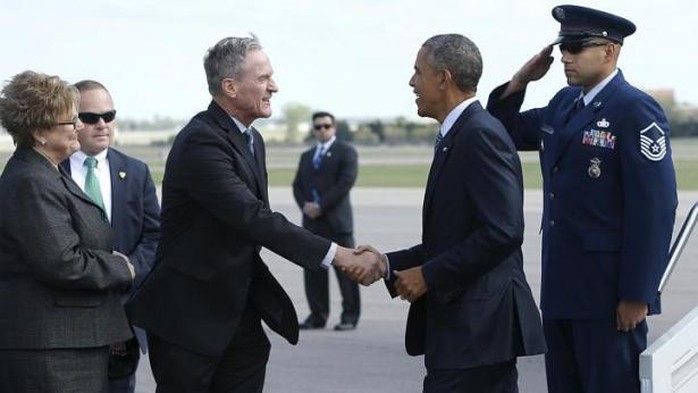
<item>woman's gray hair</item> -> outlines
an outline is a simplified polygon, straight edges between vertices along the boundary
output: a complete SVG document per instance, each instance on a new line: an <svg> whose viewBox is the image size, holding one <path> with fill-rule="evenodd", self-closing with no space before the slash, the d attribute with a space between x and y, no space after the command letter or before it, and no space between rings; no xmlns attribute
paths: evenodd
<svg viewBox="0 0 698 393"><path fill-rule="evenodd" d="M261 50L262 46L256 35L250 33L251 37L227 37L221 40L208 50L204 58L204 65L209 91L212 96L216 96L221 95L222 91L220 82L225 78L238 78L242 76L245 70L245 60L248 53L254 50Z"/></svg>
<svg viewBox="0 0 698 393"><path fill-rule="evenodd" d="M432 66L438 70L448 70L451 74L456 84L461 91L468 92L476 92L479 81L482 74L483 64L480 52L477 46L470 39L458 34L446 34L430 37L422 46L428 49L429 53L427 57L427 62Z"/></svg>

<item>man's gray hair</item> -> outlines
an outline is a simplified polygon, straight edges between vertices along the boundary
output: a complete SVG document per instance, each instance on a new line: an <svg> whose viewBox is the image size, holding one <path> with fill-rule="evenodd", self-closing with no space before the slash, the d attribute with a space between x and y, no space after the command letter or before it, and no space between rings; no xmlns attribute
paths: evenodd
<svg viewBox="0 0 698 393"><path fill-rule="evenodd" d="M422 46L430 51L426 59L430 65L438 70L448 70L451 74L456 84L461 91L468 92L476 92L479 81L482 74L483 66L481 55L477 46L470 39L458 34L446 34L430 37Z"/></svg>
<svg viewBox="0 0 698 393"><path fill-rule="evenodd" d="M221 40L208 50L204 58L204 66L206 74L209 91L212 96L217 96L222 93L221 82L224 78L239 78L245 73L245 60L248 53L255 50L261 50L262 46L256 35L250 33L251 37L227 37Z"/></svg>

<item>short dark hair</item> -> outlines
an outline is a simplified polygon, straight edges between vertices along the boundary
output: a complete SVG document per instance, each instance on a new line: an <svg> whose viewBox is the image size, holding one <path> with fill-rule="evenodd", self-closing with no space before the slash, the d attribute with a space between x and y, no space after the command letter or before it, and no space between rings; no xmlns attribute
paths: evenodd
<svg viewBox="0 0 698 393"><path fill-rule="evenodd" d="M78 82L73 85L81 92L92 90L101 89L108 92L108 89L101 83L97 81L93 80L82 80Z"/></svg>
<svg viewBox="0 0 698 393"><path fill-rule="evenodd" d="M456 84L461 91L468 92L476 92L479 81L482 74L483 66L482 58L478 47L469 39L459 34L445 34L433 36L422 45L429 50L427 61L430 65L439 70L448 70L451 74Z"/></svg>
<svg viewBox="0 0 698 393"><path fill-rule="evenodd" d="M333 126L335 123L335 118L331 113L324 111L317 111L319 112L314 112L312 115L312 119L313 123L317 118L326 117L332 118L331 119Z"/></svg>

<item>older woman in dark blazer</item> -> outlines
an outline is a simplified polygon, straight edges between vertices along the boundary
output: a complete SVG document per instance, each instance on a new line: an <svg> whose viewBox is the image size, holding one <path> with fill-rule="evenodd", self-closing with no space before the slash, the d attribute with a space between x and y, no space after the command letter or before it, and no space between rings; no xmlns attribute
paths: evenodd
<svg viewBox="0 0 698 393"><path fill-rule="evenodd" d="M0 121L18 147L0 175L0 392L106 392L109 344L130 338L131 334L119 297L119 290L133 282L134 270L127 257L112 251L112 233L103 211L86 196L70 177L60 170L58 164L79 148L75 130L82 127L76 112L79 93L58 77L27 71L13 77L4 87L0 95Z"/></svg>

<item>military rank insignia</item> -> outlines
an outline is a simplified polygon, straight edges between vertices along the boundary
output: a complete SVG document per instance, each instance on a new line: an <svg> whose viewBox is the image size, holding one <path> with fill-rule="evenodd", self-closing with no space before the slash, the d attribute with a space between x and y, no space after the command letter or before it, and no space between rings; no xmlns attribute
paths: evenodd
<svg viewBox="0 0 698 393"><path fill-rule="evenodd" d="M595 146L610 149L615 149L616 137L611 131L603 130L610 126L610 123L605 118L596 122L597 129L592 128L583 132L582 145Z"/></svg>
<svg viewBox="0 0 698 393"><path fill-rule="evenodd" d="M659 161L663 159L667 152L665 134L665 132L654 122L644 129L640 131L640 153L652 161Z"/></svg>

